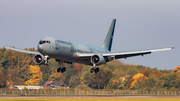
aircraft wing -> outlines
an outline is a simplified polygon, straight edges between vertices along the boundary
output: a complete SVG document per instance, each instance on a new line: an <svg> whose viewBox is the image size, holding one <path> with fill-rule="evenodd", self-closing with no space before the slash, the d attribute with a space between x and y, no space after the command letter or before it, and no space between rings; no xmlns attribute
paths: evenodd
<svg viewBox="0 0 180 101"><path fill-rule="evenodd" d="M36 55L37 54L41 54L41 53L33 51L25 50L16 48L5 46L6 49L8 49L16 51L25 53L30 54Z"/></svg>
<svg viewBox="0 0 180 101"><path fill-rule="evenodd" d="M111 56L115 57L115 59L125 58L129 57L138 56L142 55L141 56L148 54L152 54L150 53L160 51L170 50L174 48L172 47L170 48L157 49L151 50L139 51L129 52L115 53L103 53L102 56Z"/></svg>
<svg viewBox="0 0 180 101"><path fill-rule="evenodd" d="M140 51L126 52L112 53L111 52L107 53L76 53L76 56L79 57L83 58L84 57L85 58L90 57L97 54L100 54L105 57L108 56L116 58L114 59L126 58L136 56L142 56L147 54L151 54L153 52L161 51L170 50L174 48L172 47L170 48L157 49L151 50Z"/></svg>

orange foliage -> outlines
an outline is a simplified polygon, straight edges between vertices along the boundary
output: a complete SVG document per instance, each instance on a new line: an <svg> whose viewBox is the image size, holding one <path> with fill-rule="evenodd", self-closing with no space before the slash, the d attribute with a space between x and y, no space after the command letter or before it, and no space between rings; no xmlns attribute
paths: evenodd
<svg viewBox="0 0 180 101"><path fill-rule="evenodd" d="M39 85L40 79L42 79L42 72L40 71L40 67L36 65L37 66L34 66L30 65L29 68L30 66L31 75L30 80L26 81L25 84L28 85Z"/></svg>
<svg viewBox="0 0 180 101"><path fill-rule="evenodd" d="M113 82L113 86L115 86L119 85L119 81L117 80L112 80Z"/></svg>
<svg viewBox="0 0 180 101"><path fill-rule="evenodd" d="M131 87L131 83L135 80L132 78L131 78L128 83L127 86L128 87L130 88Z"/></svg>
<svg viewBox="0 0 180 101"><path fill-rule="evenodd" d="M152 76L153 78L157 78L163 75L162 73L157 73L159 74L153 74Z"/></svg>
<svg viewBox="0 0 180 101"><path fill-rule="evenodd" d="M52 73L52 75L47 79L50 81L64 81L65 77L60 73L56 72L57 73Z"/></svg>
<svg viewBox="0 0 180 101"><path fill-rule="evenodd" d="M10 83L11 82L6 82L6 87L8 87Z"/></svg>
<svg viewBox="0 0 180 101"><path fill-rule="evenodd" d="M177 73L180 72L180 66L178 66L171 71Z"/></svg>
<svg viewBox="0 0 180 101"><path fill-rule="evenodd" d="M82 71L83 66L81 64L75 63L74 62L73 67L77 69L77 71L75 75L77 75L83 72Z"/></svg>
<svg viewBox="0 0 180 101"><path fill-rule="evenodd" d="M144 74L140 73L137 74L132 77L132 80L130 80L131 82L130 88L134 88L137 81L137 80L144 81L148 79L145 75L144 77Z"/></svg>
<svg viewBox="0 0 180 101"><path fill-rule="evenodd" d="M125 77L123 77L121 82L124 82L125 81Z"/></svg>

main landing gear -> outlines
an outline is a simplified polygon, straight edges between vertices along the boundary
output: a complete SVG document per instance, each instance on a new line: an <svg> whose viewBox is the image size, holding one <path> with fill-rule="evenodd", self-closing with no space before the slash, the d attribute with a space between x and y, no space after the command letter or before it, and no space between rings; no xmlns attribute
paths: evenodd
<svg viewBox="0 0 180 101"><path fill-rule="evenodd" d="M66 67L62 67L63 61L57 61L60 65L60 66L57 70L58 74L60 71L62 73L66 71Z"/></svg>
<svg viewBox="0 0 180 101"><path fill-rule="evenodd" d="M93 65L93 68L90 69L90 73L96 72L95 73L99 72L99 67L96 68L96 66L92 61Z"/></svg>
<svg viewBox="0 0 180 101"><path fill-rule="evenodd" d="M90 72L92 73L95 72L95 73L99 72L99 67L95 68L96 69L92 68L91 68Z"/></svg>
<svg viewBox="0 0 180 101"><path fill-rule="evenodd" d="M63 67L59 67L57 70L58 74L60 71L62 73L66 71L66 67L61 68Z"/></svg>

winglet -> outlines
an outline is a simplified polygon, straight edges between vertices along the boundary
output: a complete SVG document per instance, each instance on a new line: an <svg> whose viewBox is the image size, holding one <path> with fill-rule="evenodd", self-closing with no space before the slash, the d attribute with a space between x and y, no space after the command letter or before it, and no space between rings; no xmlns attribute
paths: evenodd
<svg viewBox="0 0 180 101"><path fill-rule="evenodd" d="M115 27L116 19L113 19L108 31L108 32L104 41L103 45L100 47L106 49L110 51L111 51L112 44L114 32Z"/></svg>

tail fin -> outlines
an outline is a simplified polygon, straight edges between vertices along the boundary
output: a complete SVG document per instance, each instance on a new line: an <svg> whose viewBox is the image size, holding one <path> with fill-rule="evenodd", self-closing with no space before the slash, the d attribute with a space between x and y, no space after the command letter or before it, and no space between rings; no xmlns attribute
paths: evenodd
<svg viewBox="0 0 180 101"><path fill-rule="evenodd" d="M106 49L110 51L111 51L111 48L113 39L114 31L115 27L116 19L113 19L110 27L109 28L108 32L104 41L103 45L100 47Z"/></svg>

